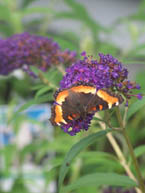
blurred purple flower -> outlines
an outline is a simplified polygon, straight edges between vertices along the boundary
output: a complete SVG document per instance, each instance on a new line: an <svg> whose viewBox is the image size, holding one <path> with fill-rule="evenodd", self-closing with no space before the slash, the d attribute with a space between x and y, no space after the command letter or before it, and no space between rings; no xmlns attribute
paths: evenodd
<svg viewBox="0 0 145 193"><path fill-rule="evenodd" d="M137 93L137 97L140 101L141 100L143 96L139 93L138 95Z"/></svg>
<svg viewBox="0 0 145 193"><path fill-rule="evenodd" d="M81 54L81 56L86 56L86 52L84 50Z"/></svg>
<svg viewBox="0 0 145 193"><path fill-rule="evenodd" d="M76 53L68 50L64 51L61 50L58 44L51 39L42 36L32 35L26 32L23 33L14 35L4 40L2 38L0 41L0 74L2 75L6 75L16 69L21 68L31 73L29 67L30 65L34 65L43 71L45 71L50 67L53 65L58 65L61 63L68 65L75 61L76 59Z"/></svg>
<svg viewBox="0 0 145 193"><path fill-rule="evenodd" d="M141 88L140 85L136 84L136 89L140 89Z"/></svg>
<svg viewBox="0 0 145 193"><path fill-rule="evenodd" d="M71 86L80 82L88 83L93 85L95 86L97 90L102 89L107 89L107 90L115 93L116 92L120 94L121 95L123 95L126 100L130 99L132 95L132 90L140 87L135 83L128 80L127 81L128 74L128 70L125 68L123 66L119 61L112 56L108 54L107 55L101 54L99 54L100 59L96 60L91 57L86 57L86 53L84 52L80 55L84 56L84 60L79 60L74 63L69 67L66 70L66 74L63 78L60 84L60 91L64 89L70 88ZM61 126L63 130L71 135L74 135L82 130L88 130L92 117L93 119L93 114L91 115L89 114L86 118L81 120L80 117L78 120L74 120L67 124L64 124ZM140 99L142 97L139 95L133 95Z"/></svg>

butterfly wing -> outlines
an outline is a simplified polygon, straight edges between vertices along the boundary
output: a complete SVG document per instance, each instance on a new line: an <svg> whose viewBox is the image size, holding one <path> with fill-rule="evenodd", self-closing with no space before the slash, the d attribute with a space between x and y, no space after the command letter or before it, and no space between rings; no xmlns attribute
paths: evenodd
<svg viewBox="0 0 145 193"><path fill-rule="evenodd" d="M65 120L69 122L69 121L79 119L80 117L83 118L86 114L87 107L88 101L92 98L92 94L78 93L71 91L70 91L69 95L63 103L62 106L63 112L63 116Z"/></svg>
<svg viewBox="0 0 145 193"><path fill-rule="evenodd" d="M98 90L96 93L88 103L88 107L87 109L88 113L91 113L96 112L102 110L111 109L112 107L117 106L123 102L123 99L121 95L109 92L105 90Z"/></svg>

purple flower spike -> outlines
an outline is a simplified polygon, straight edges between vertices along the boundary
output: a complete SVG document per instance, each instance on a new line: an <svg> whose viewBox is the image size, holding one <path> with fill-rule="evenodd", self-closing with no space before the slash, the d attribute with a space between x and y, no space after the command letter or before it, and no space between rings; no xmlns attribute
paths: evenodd
<svg viewBox="0 0 145 193"><path fill-rule="evenodd" d="M67 66L75 61L76 61L76 53L68 50L64 51L61 50L58 44L51 39L49 39L46 37L34 35L28 34L30 33L24 32L26 33L18 34L14 35L4 40L2 38L0 41L0 74L2 75L6 75L13 71L14 70L19 68L23 68L23 66L27 66L27 72L31 72L30 71L29 65L34 65L40 69L44 71L45 71L53 65L58 65L61 63L65 64Z"/></svg>
<svg viewBox="0 0 145 193"><path fill-rule="evenodd" d="M60 83L60 90L58 91L63 91L64 89L68 89L77 84L80 83L92 85L95 87L97 92L100 89L104 89L108 91L109 92L116 93L125 97L126 99L126 106L128 106L128 100L133 96L132 94L132 90L140 87L135 83L128 80L127 81L128 73L128 72L119 61L112 56L108 54L107 55L101 54L99 54L100 59L99 60L95 60L92 56L88 57L87 57L85 52L84 52L80 55L85 57L81 60L78 60L69 67L66 69L66 73L61 82ZM60 124L61 128L67 133L71 135L74 135L82 130L88 130L88 128L93 117L94 113L90 114L86 114L85 118L80 117L71 121L69 121L69 123ZM137 95L138 99L141 99L141 95L139 94Z"/></svg>
<svg viewBox="0 0 145 193"><path fill-rule="evenodd" d="M140 85L136 84L136 89L139 89L137 90L141 89Z"/></svg>
<svg viewBox="0 0 145 193"><path fill-rule="evenodd" d="M137 94L137 98L140 100L141 100L143 96L141 94Z"/></svg>

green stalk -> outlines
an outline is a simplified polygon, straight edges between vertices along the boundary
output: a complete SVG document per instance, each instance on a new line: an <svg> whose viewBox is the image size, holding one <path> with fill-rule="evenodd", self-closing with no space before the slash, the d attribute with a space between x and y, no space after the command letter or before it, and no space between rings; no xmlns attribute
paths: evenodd
<svg viewBox="0 0 145 193"><path fill-rule="evenodd" d="M145 188L144 183L140 170L138 162L135 156L134 151L132 145L128 136L125 128L123 122L121 114L119 108L117 108L116 111L117 116L120 126L122 130L122 133L125 139L128 146L129 151L133 162L135 168L138 181L139 187L141 189L142 193L145 193Z"/></svg>

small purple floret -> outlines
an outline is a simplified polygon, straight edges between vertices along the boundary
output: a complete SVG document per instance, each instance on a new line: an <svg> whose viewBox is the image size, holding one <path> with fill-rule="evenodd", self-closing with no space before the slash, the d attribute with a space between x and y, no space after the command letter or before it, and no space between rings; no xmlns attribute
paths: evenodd
<svg viewBox="0 0 145 193"><path fill-rule="evenodd" d="M86 56L86 52L84 50L81 54L81 56L85 56L84 57Z"/></svg>
<svg viewBox="0 0 145 193"><path fill-rule="evenodd" d="M140 94L137 94L137 98L140 100L144 97Z"/></svg>
<svg viewBox="0 0 145 193"><path fill-rule="evenodd" d="M139 89L137 90L141 89L140 85L138 84L136 84L136 89Z"/></svg>

